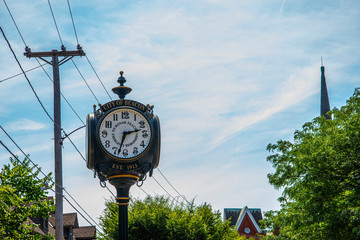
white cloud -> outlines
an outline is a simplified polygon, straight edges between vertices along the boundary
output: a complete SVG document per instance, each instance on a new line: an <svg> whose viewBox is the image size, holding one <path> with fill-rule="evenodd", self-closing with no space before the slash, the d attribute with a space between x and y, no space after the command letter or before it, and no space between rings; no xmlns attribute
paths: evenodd
<svg viewBox="0 0 360 240"><path fill-rule="evenodd" d="M265 99L257 99L256 105L261 106L254 113L243 116L236 116L232 118L226 126L229 126L222 130L224 132L214 139L211 149L215 148L238 134L243 130L260 121L264 121L268 117L294 105L300 102L319 91L319 80L317 66L309 66L311 67L298 68L285 82L278 86L271 98Z"/></svg>
<svg viewBox="0 0 360 240"><path fill-rule="evenodd" d="M24 130L29 131L35 131L42 130L47 128L47 125L43 124L44 123L34 121L29 119L24 118L14 122L8 123L6 126L7 129L9 129L9 131L20 131Z"/></svg>

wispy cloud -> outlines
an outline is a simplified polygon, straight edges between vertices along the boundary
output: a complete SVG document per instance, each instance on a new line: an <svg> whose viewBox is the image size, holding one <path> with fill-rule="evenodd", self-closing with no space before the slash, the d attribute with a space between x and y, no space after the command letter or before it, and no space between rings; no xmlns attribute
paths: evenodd
<svg viewBox="0 0 360 240"><path fill-rule="evenodd" d="M29 131L35 131L42 130L48 127L44 124L43 123L34 121L29 119L24 118L19 120L6 124L6 128L10 131L20 131L24 130Z"/></svg>
<svg viewBox="0 0 360 240"><path fill-rule="evenodd" d="M232 118L226 128L221 135L215 138L210 149L221 146L222 144L238 134L243 130L275 114L300 102L319 91L318 84L319 80L318 75L319 75L317 66L309 66L311 67L298 68L285 82L278 86L274 94L269 98L258 98L256 104L262 106L256 112L243 116L236 116Z"/></svg>

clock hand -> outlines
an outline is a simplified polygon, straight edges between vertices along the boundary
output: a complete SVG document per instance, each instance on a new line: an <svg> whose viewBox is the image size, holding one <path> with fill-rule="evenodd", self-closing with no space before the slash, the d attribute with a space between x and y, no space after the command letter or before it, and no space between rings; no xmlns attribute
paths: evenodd
<svg viewBox="0 0 360 240"><path fill-rule="evenodd" d="M121 141L120 146L120 147L117 154L119 155L121 151L122 146L126 137L128 134L128 132L126 131L124 132L123 132Z"/></svg>
<svg viewBox="0 0 360 240"><path fill-rule="evenodd" d="M137 129L132 131L127 132L127 134L131 134L135 132L141 131L141 129Z"/></svg>

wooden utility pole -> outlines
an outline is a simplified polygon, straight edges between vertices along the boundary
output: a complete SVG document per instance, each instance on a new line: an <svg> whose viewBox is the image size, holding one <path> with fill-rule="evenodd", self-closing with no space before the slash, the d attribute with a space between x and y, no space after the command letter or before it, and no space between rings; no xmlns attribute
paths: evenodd
<svg viewBox="0 0 360 240"><path fill-rule="evenodd" d="M50 52L31 52L30 48L26 47L24 55L29 58L33 57L37 57L49 64L53 67L54 110L53 118L54 124L54 148L55 170L55 238L57 240L63 240L63 192L62 169L62 157L61 116L60 82L59 71L59 66L66 62L75 56L84 56L85 54L79 44L76 51L66 51L64 46L61 47L62 51L54 50ZM45 59L45 57L52 57L52 61L50 62ZM64 57L63 59L59 61L59 57Z"/></svg>

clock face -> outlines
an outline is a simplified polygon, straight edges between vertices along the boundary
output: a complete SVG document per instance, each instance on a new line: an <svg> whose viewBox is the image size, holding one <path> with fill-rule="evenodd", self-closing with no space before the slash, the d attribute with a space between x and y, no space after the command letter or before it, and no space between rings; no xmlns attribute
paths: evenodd
<svg viewBox="0 0 360 240"><path fill-rule="evenodd" d="M106 114L100 121L98 129L98 139L101 146L110 156L116 159L127 160L131 160L145 153L150 145L152 138L152 129L150 124L146 117L140 112L131 108L118 108Z"/></svg>

